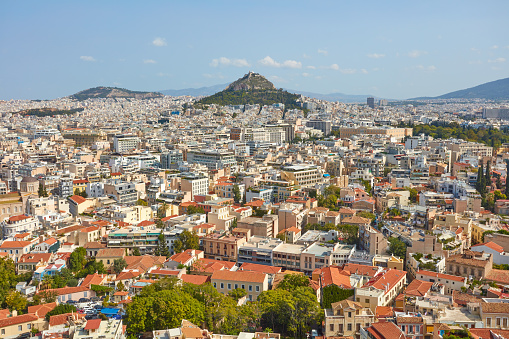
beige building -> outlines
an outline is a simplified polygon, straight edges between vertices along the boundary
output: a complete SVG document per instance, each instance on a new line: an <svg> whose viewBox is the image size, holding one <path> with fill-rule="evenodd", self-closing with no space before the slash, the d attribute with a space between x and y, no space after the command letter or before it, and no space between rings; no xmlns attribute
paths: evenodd
<svg viewBox="0 0 509 339"><path fill-rule="evenodd" d="M204 257L208 259L211 259L236 262L239 247L247 241L245 237L241 236L230 236L223 234L212 233L202 238L203 243Z"/></svg>
<svg viewBox="0 0 509 339"><path fill-rule="evenodd" d="M316 184L323 182L323 175L320 168L316 166L312 165L293 165L284 167L281 171L281 179L286 181L291 182L302 187L312 187Z"/></svg>
<svg viewBox="0 0 509 339"><path fill-rule="evenodd" d="M267 237L275 237L279 232L278 215L266 214L262 218L256 217L248 217L241 220L237 222L237 227L251 230L251 235L255 235Z"/></svg>
<svg viewBox="0 0 509 339"><path fill-rule="evenodd" d="M216 270L211 277L211 282L216 289L222 294L226 295L233 290L239 288L244 289L247 293L247 299L250 301L256 301L259 295L263 292L268 290L268 275L260 272L242 271Z"/></svg>
<svg viewBox="0 0 509 339"><path fill-rule="evenodd" d="M509 303L495 302L490 302L486 303L482 302L480 306L480 315L483 322L486 328L509 329Z"/></svg>
<svg viewBox="0 0 509 339"><path fill-rule="evenodd" d="M230 214L230 206L214 205L216 206L212 206L211 211L207 214L208 222L215 225L217 230L228 230L231 228L236 217Z"/></svg>
<svg viewBox="0 0 509 339"><path fill-rule="evenodd" d="M124 258L126 249L122 248L107 248L103 249L100 249L97 254L96 256L96 260L98 261L102 261L105 268L107 269L112 266L115 260Z"/></svg>
<svg viewBox="0 0 509 339"><path fill-rule="evenodd" d="M24 314L5 318L0 320L0 338L15 338L23 334L31 332L33 328L43 330L45 323L44 317L40 318L35 314Z"/></svg>
<svg viewBox="0 0 509 339"><path fill-rule="evenodd" d="M95 132L88 129L72 129L63 132L62 135L64 139L70 139L74 140L77 146L83 146L90 147L96 143L96 142L107 141L107 137L105 133L101 131L99 132Z"/></svg>
<svg viewBox="0 0 509 339"><path fill-rule="evenodd" d="M372 311L368 307L363 307L360 303L348 300L345 300L331 304L332 309L325 309L325 323L324 327L325 331L325 337L333 337L354 336L360 332L360 328L368 327L372 322L375 322L375 317Z"/></svg>

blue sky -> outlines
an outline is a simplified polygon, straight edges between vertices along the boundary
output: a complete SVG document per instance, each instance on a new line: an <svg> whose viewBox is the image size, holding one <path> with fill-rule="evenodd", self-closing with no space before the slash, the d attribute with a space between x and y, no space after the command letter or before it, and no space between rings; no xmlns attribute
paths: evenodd
<svg viewBox="0 0 509 339"><path fill-rule="evenodd" d="M69 95L84 89L101 85L148 91L208 86L231 82L251 70L264 75L278 87L321 93L371 94L380 97L400 99L418 96L434 96L509 76L509 1L230 1L3 1L0 8L0 99L49 99Z"/></svg>

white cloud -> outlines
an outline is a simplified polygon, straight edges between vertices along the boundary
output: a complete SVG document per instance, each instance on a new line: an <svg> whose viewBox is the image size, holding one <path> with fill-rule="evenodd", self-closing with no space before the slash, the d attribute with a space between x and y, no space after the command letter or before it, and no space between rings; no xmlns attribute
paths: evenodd
<svg viewBox="0 0 509 339"><path fill-rule="evenodd" d="M153 45L158 47L162 47L167 45L167 43L165 39L160 37L156 37L152 42Z"/></svg>
<svg viewBox="0 0 509 339"><path fill-rule="evenodd" d="M499 57L499 58L488 60L488 63L501 63L506 61L506 59L502 57Z"/></svg>
<svg viewBox="0 0 509 339"><path fill-rule="evenodd" d="M151 59L147 59L143 60L143 63L146 64L156 64L157 62L155 60Z"/></svg>
<svg viewBox="0 0 509 339"><path fill-rule="evenodd" d="M323 49L318 49L317 53L326 56L328 55L328 51Z"/></svg>
<svg viewBox="0 0 509 339"><path fill-rule="evenodd" d="M172 75L173 74L160 72L156 74L158 77L172 77Z"/></svg>
<svg viewBox="0 0 509 339"><path fill-rule="evenodd" d="M289 68L298 69L302 68L302 63L298 61L292 60L285 60L284 62L280 63L276 61L269 56L266 56L266 57L260 60L259 61L260 64L264 66L270 67L281 68Z"/></svg>
<svg viewBox="0 0 509 339"><path fill-rule="evenodd" d="M417 50L413 50L408 53L408 56L412 58L416 58L426 54L429 52Z"/></svg>
<svg viewBox="0 0 509 339"><path fill-rule="evenodd" d="M84 61L90 62L94 62L97 61L94 57L90 56L80 56L80 59Z"/></svg>
<svg viewBox="0 0 509 339"><path fill-rule="evenodd" d="M301 74L303 75L301 76L305 77L308 77L313 76L309 73L305 72Z"/></svg>
<svg viewBox="0 0 509 339"><path fill-rule="evenodd" d="M366 69L362 69L359 71L363 74L368 74L369 73Z"/></svg>
<svg viewBox="0 0 509 339"><path fill-rule="evenodd" d="M473 61L469 61L468 64L480 64L484 63L480 60L477 60Z"/></svg>
<svg viewBox="0 0 509 339"><path fill-rule="evenodd" d="M340 72L344 74L352 74L356 73L356 69L340 69Z"/></svg>
<svg viewBox="0 0 509 339"><path fill-rule="evenodd" d="M498 45L494 45L490 48L494 49L498 49L500 47Z"/></svg>
<svg viewBox="0 0 509 339"><path fill-rule="evenodd" d="M371 53L373 54L370 54L366 55L370 58L374 58L376 59L385 57L385 54Z"/></svg>
<svg viewBox="0 0 509 339"><path fill-rule="evenodd" d="M305 67L308 69L314 69L312 70L316 69L316 67L311 65Z"/></svg>
<svg viewBox="0 0 509 339"><path fill-rule="evenodd" d="M436 66L432 65L428 66L419 65L415 67L418 68L416 69L432 72L436 70Z"/></svg>
<svg viewBox="0 0 509 339"><path fill-rule="evenodd" d="M336 64L332 64L330 67L330 69L335 70L339 70L340 69L338 65Z"/></svg>
<svg viewBox="0 0 509 339"><path fill-rule="evenodd" d="M217 59L213 59L210 64L210 66L214 67L223 66L246 67L250 66L247 60L245 59L230 59L225 57L221 57Z"/></svg>

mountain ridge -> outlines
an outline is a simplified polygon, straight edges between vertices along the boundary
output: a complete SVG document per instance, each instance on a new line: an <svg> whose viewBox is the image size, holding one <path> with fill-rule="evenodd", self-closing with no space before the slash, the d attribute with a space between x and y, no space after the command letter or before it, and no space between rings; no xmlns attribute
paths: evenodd
<svg viewBox="0 0 509 339"><path fill-rule="evenodd" d="M154 92L150 92L134 91L123 88L101 86L97 86L99 87L90 88L76 93L68 97L81 101L91 98L128 98L143 99L158 98L163 96L163 93Z"/></svg>
<svg viewBox="0 0 509 339"><path fill-rule="evenodd" d="M419 97L408 100L422 100L445 99L476 99L499 100L509 100L509 78L504 78L484 83L473 87L472 87L447 93L439 96L433 97Z"/></svg>

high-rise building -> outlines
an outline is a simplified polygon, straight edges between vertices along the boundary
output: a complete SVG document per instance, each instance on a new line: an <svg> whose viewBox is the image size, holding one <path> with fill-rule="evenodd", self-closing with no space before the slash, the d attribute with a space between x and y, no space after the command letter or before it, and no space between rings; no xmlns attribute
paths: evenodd
<svg viewBox="0 0 509 339"><path fill-rule="evenodd" d="M323 132L324 136L330 135L332 130L332 124L330 120L324 121L326 120L311 120L306 123L306 127L310 127L319 130Z"/></svg>
<svg viewBox="0 0 509 339"><path fill-rule="evenodd" d="M375 108L375 102L373 97L368 97L367 100L367 105L371 108Z"/></svg>

